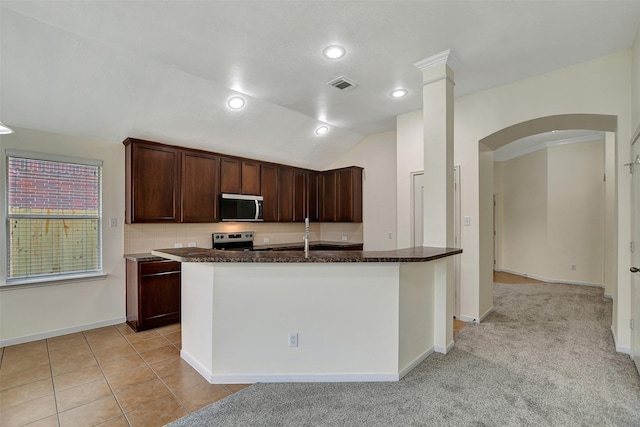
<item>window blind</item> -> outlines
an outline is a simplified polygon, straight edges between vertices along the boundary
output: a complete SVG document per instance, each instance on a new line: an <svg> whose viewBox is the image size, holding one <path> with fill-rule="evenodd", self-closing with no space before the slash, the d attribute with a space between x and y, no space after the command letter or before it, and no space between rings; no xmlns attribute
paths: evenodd
<svg viewBox="0 0 640 427"><path fill-rule="evenodd" d="M101 236L101 163L88 160L84 165L80 159L71 158L67 161L50 159L45 156L33 158L21 152L13 156L7 152L7 282L35 278L56 278L93 273L100 274L102 270Z"/></svg>

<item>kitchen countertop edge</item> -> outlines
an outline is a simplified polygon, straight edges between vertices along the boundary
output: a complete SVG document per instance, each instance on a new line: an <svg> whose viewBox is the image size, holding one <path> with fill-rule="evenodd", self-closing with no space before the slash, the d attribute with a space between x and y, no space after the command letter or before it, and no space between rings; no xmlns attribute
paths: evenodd
<svg viewBox="0 0 640 427"><path fill-rule="evenodd" d="M152 255L181 262L232 263L372 263L388 263L427 262L463 253L462 249L454 248L426 247L420 247L386 251L311 251L308 258L304 257L304 252L298 251L228 251L198 248L173 248L152 250Z"/></svg>

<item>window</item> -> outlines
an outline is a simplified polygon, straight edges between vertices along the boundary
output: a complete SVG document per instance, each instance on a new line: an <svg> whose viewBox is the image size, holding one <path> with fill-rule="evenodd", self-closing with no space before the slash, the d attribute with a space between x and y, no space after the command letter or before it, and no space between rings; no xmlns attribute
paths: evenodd
<svg viewBox="0 0 640 427"><path fill-rule="evenodd" d="M101 234L101 183L102 161L48 155L12 150L7 150L7 284L35 282L98 275L102 275Z"/></svg>

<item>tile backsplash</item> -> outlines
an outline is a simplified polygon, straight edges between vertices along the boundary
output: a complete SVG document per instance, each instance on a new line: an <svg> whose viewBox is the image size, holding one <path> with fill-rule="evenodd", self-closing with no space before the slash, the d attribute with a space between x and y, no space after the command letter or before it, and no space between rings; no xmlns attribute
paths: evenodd
<svg viewBox="0 0 640 427"><path fill-rule="evenodd" d="M178 243L187 248L190 242L201 248L212 248L211 233L219 232L254 231L254 242L255 246L283 243L301 242L304 238L304 223L206 223L204 224L124 224L124 253L147 253L154 249L173 248ZM348 242L363 243L362 223L310 223L310 241L343 241L343 235ZM268 238L268 243L263 242Z"/></svg>

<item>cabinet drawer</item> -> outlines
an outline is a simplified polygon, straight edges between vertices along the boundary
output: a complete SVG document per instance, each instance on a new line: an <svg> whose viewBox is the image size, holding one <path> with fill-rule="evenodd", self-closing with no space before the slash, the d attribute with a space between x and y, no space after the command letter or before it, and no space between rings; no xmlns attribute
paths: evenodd
<svg viewBox="0 0 640 427"><path fill-rule="evenodd" d="M161 273L174 272L180 272L181 268L180 263L175 261L153 261L151 262L144 262L140 263L140 275L152 275Z"/></svg>

